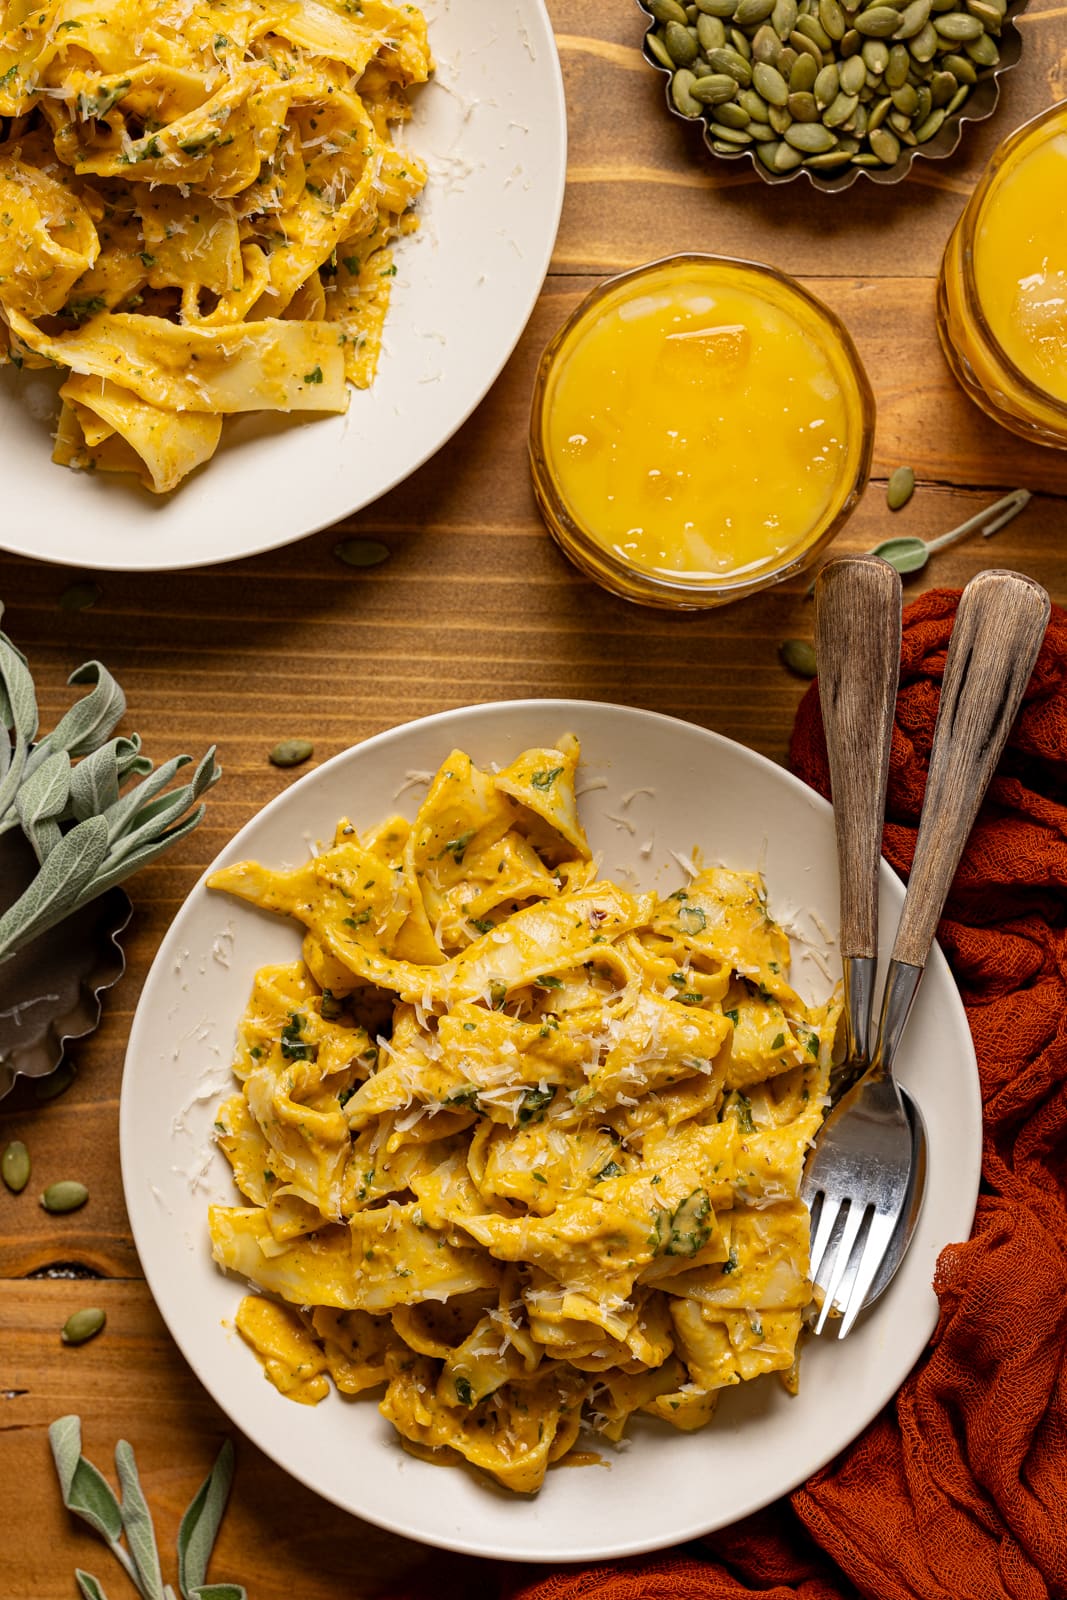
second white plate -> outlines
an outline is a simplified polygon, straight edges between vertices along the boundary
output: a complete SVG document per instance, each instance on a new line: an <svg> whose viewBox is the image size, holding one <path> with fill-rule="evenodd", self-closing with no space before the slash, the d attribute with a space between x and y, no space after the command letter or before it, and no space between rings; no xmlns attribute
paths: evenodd
<svg viewBox="0 0 1067 1600"><path fill-rule="evenodd" d="M420 205L421 228L396 247L397 273L378 376L371 390L353 393L344 416L312 418L251 415L228 423L218 455L170 496L155 497L122 475L75 473L51 463L59 378L37 371L0 370L0 477L4 484L0 548L84 569L141 570L194 567L252 554L293 541L364 507L415 470L455 432L486 394L518 341L544 280L558 228L566 166L566 120L559 60L543 0L423 0L437 69L435 80L414 95L414 120L397 136L427 160L430 177Z"/></svg>

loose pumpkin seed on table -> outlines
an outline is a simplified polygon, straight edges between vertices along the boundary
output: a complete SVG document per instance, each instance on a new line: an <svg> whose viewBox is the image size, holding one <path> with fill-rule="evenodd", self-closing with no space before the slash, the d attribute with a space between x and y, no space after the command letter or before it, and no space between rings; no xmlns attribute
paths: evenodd
<svg viewBox="0 0 1067 1600"><path fill-rule="evenodd" d="M963 105L982 71L990 71L1000 60L998 41L1007 13L1007 0L745 0L641 0L657 25L647 36L647 53L671 74L670 101L683 117L705 120L713 150L728 156L748 148L771 174L782 175L803 167L830 173L852 166L869 169L894 167L906 151L927 144Z"/></svg>

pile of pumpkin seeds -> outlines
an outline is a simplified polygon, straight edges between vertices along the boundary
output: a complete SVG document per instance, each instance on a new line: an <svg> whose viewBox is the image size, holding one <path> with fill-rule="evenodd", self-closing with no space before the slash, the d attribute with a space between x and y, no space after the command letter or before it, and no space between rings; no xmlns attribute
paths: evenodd
<svg viewBox="0 0 1067 1600"><path fill-rule="evenodd" d="M830 171L848 166L883 168L895 165L907 147L923 146L962 105L983 70L995 67L1008 0L726 0L641 0L658 25L646 37L647 50L671 74L670 95L676 111L689 118L707 117L711 149L722 155L737 155L747 146L771 174L784 175L800 167Z"/></svg>

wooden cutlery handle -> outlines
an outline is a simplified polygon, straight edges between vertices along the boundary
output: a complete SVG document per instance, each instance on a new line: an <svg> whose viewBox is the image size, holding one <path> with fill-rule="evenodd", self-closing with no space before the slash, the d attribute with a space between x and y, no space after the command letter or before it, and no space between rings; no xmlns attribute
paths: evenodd
<svg viewBox="0 0 1067 1600"><path fill-rule="evenodd" d="M901 578L894 568L875 556L858 555L831 561L821 570L815 589L818 686L829 759L840 877L841 958L876 957L878 944L878 877L889 758L898 680L901 634Z"/></svg>
<svg viewBox="0 0 1067 1600"><path fill-rule="evenodd" d="M961 597L948 651L918 838L905 902L893 952L894 960L920 968L924 966L963 849L1016 715L1046 630L1050 608L1048 594L1032 579L1007 571L987 571L970 580Z"/></svg>

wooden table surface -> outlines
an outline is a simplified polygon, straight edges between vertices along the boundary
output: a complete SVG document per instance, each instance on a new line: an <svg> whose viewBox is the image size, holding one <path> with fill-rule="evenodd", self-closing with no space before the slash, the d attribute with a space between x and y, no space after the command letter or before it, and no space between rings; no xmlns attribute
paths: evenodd
<svg viewBox="0 0 1067 1600"><path fill-rule="evenodd" d="M64 1095L42 1106L23 1083L0 1107L0 1144L19 1136L32 1150L35 1177L20 1198L0 1189L0 1593L8 1600L68 1600L76 1564L97 1573L113 1598L130 1591L101 1544L61 1509L45 1437L49 1422L68 1411L82 1414L86 1454L108 1469L117 1437L133 1442L168 1562L179 1517L225 1436L234 1433L172 1345L143 1281L122 1199L116 1114L126 1039L143 981L161 937L199 873L244 822L294 778L268 764L267 751L282 736L309 737L319 761L395 723L465 703L538 694L626 702L694 720L783 762L802 683L780 666L778 642L811 633L811 609L798 582L698 618L641 611L602 593L570 568L544 533L529 489L524 432L534 367L544 343L598 277L675 250L706 250L764 260L799 276L844 318L867 365L878 403L873 482L838 548L866 549L890 533L938 534L1013 486L1034 490L1032 505L990 544L975 538L937 557L906 589L962 583L985 565L1013 566L1038 578L1063 603L1067 586L1062 547L1067 455L1029 446L993 426L954 386L938 347L932 307L940 250L998 137L1067 91L1067 6L1035 0L1022 20L1023 60L1006 78L996 118L966 131L961 152L945 163L916 163L911 181L889 189L860 182L845 195L818 195L802 182L769 190L743 166L711 163L694 132L664 114L662 81L640 57L642 20L631 0L549 0L566 83L570 131L569 186L551 273L519 347L490 395L454 440L408 482L342 527L386 542L390 560L363 572L334 559L335 529L268 555L184 574L98 574L99 600L90 610L68 611L58 601L77 573L0 555L4 626L31 659L47 728L69 702L66 675L83 660L99 655L127 689L131 727L157 759L217 743L225 774L199 830L130 884L136 914L125 938L129 972L107 998L100 1030L70 1053L78 1074ZM240 1438L237 1477L212 1573L247 1585L252 1600L491 1595L501 1574L492 1564L427 1550L353 1519L321 1502ZM50 1218L34 1199L47 1180L79 1176L92 1193L84 1211ZM63 1348L58 1332L70 1312L87 1303L107 1308L107 1331L85 1348ZM915 466L921 487L903 514L887 514L884 479L901 462Z"/></svg>

